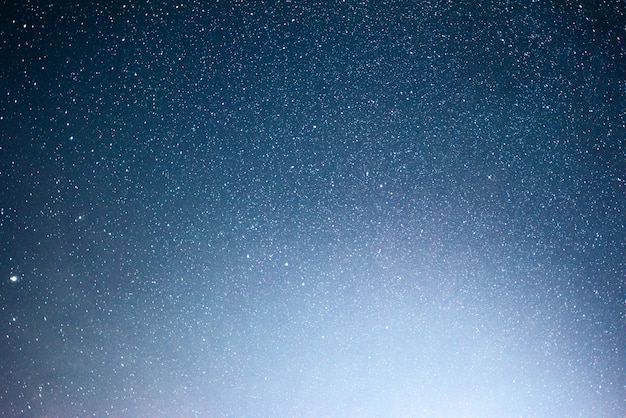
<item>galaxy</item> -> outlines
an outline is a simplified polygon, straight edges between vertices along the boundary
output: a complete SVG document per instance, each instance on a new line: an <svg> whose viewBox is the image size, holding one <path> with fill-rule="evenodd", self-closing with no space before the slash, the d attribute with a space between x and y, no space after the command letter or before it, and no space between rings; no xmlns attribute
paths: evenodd
<svg viewBox="0 0 626 418"><path fill-rule="evenodd" d="M0 415L10 417L565 417L625 418L626 408L626 5L622 0L586 2L514 1L186 1L44 2L5 2L0 18Z"/></svg>

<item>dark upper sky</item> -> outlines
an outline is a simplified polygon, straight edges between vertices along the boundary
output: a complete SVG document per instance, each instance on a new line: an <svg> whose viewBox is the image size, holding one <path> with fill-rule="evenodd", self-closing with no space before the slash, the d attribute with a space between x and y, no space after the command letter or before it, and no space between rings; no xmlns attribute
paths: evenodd
<svg viewBox="0 0 626 418"><path fill-rule="evenodd" d="M624 1L572 2L564 7L544 1L478 3L469 1L385 2L125 2L79 4L34 2L2 3L0 14L0 369L0 416L149 416L266 417L270 416L555 417L621 417L626 412L626 27Z"/></svg>

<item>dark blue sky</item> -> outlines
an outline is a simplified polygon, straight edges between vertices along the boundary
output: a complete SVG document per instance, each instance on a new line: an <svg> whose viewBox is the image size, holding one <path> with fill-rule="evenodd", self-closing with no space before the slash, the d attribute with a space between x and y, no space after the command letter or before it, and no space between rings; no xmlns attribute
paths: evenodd
<svg viewBox="0 0 626 418"><path fill-rule="evenodd" d="M626 217L626 30L623 1L555 5L550 2L282 2L244 2L117 2L113 5L34 2L2 5L0 21L0 318L1 416L204 416L211 417L332 416L621 417L626 410Z"/></svg>

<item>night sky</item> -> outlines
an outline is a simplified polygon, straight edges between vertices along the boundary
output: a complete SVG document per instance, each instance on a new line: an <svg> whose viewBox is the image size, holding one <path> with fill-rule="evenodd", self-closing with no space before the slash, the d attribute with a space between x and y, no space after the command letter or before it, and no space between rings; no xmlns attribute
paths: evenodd
<svg viewBox="0 0 626 418"><path fill-rule="evenodd" d="M450 1L208 2L210 1L1 2L0 23L0 416L233 417L625 417L626 408L626 3L622 1Z"/></svg>

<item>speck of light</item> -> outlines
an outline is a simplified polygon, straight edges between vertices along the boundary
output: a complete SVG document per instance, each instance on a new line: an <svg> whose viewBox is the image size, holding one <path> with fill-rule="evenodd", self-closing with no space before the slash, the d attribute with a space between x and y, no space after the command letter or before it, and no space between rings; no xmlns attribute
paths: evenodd
<svg viewBox="0 0 626 418"><path fill-rule="evenodd" d="M10 282L15 283L19 281L19 277L17 275L13 275L9 278Z"/></svg>

